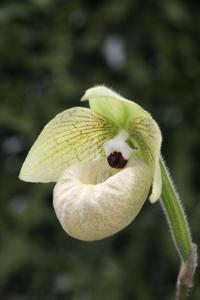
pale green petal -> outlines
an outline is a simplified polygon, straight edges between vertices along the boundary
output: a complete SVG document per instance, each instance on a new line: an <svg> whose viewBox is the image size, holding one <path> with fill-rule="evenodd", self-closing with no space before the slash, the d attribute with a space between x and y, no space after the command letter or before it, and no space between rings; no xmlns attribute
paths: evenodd
<svg viewBox="0 0 200 300"><path fill-rule="evenodd" d="M160 166L158 162L157 165L155 169L154 179L153 180L152 191L150 196L149 199L151 203L155 203L158 199L159 200L161 194L162 188L162 180Z"/></svg>
<svg viewBox="0 0 200 300"><path fill-rule="evenodd" d="M90 109L77 107L65 111L59 114L51 121L46 125L29 152L20 172L20 179L32 182L46 182L57 181L58 178L65 169L72 164L81 161L90 160L94 160L105 156L103 146L104 142L108 139L113 137L117 133L117 129L107 120L102 116L100 116L91 110Z"/></svg>
<svg viewBox="0 0 200 300"><path fill-rule="evenodd" d="M126 167L113 175L113 169L109 168L108 164L102 160L93 162L78 164L72 166L65 171L59 179L54 189L54 197L53 201L56 214L64 230L70 235L75 238L86 241L92 241L102 239L116 233L125 227L137 216L145 201L149 191L152 181L152 175L150 169L144 162L137 160L130 160Z"/></svg>
<svg viewBox="0 0 200 300"><path fill-rule="evenodd" d="M139 117L131 119L130 117L127 127L128 125L128 132L130 133L131 137L130 139L133 145L138 149L140 154L142 158L154 167L155 167L159 160L160 156L160 151L162 139L161 133L159 128L157 124L153 119L152 117L143 117L141 116Z"/></svg>

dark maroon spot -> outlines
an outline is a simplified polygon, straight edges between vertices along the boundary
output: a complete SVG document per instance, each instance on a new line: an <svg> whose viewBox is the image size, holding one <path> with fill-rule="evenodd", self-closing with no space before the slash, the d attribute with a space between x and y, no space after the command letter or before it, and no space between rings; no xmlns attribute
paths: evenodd
<svg viewBox="0 0 200 300"><path fill-rule="evenodd" d="M121 152L114 152L110 154L107 158L108 163L112 168L121 169L119 168L124 168L126 165L128 161L129 160L124 159Z"/></svg>

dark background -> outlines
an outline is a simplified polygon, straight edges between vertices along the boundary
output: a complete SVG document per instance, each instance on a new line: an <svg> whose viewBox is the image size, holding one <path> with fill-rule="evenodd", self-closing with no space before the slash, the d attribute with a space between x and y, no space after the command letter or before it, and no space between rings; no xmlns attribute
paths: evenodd
<svg viewBox="0 0 200 300"><path fill-rule="evenodd" d="M161 0L94 1L34 0L1 0L0 5L0 173L0 299L6 300L141 300L174 299L175 282L179 266L179 259L173 245L167 225L159 204L152 205L146 203L140 214L133 223L120 233L101 241L88 243L75 240L66 235L56 219L52 205L52 184L35 184L19 182L18 176L21 165L30 147L45 124L59 112L70 107L80 105L79 100L86 89L96 84L104 83L112 87L126 97L134 100L151 112L160 125L164 139L162 150L170 168L186 209L194 239L198 244L200 240L200 159L200 92L199 35L200 21L197 1ZM199 272L195 278L195 286L190 299L196 300L200 299Z"/></svg>

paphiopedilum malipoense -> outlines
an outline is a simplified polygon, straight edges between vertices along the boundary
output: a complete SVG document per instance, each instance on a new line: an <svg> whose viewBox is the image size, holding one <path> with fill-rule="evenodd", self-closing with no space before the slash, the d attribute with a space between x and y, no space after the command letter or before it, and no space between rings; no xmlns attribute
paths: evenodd
<svg viewBox="0 0 200 300"><path fill-rule="evenodd" d="M53 195L53 202L56 214L64 230L70 235L78 239L87 241L103 239L119 231L129 224L137 215L151 191L150 201L155 202L160 196L162 184L159 165L161 141L161 134L158 126L150 114L137 104L122 97L113 91L103 86L97 86L87 90L81 100L89 100L90 108L74 107L59 114L46 125L31 149L22 167L20 174L20 179L32 182L56 182Z"/></svg>
<svg viewBox="0 0 200 300"><path fill-rule="evenodd" d="M177 249L181 259L181 266L177 282L177 300L186 299L188 289L192 287L193 278L197 264L197 246L192 242L192 238L183 208L165 164L160 156L161 134L158 126L149 113L137 104L122 97L113 91L103 86L97 86L87 90L81 100L89 100L90 109L78 107L69 109L59 114L51 121L45 127L32 147L22 167L20 174L20 179L32 182L56 182L53 197L53 201L56 214L64 230L70 235L78 239L88 241L103 239L119 231L129 224L137 215L149 194L149 199L152 203L160 199L165 214Z"/></svg>

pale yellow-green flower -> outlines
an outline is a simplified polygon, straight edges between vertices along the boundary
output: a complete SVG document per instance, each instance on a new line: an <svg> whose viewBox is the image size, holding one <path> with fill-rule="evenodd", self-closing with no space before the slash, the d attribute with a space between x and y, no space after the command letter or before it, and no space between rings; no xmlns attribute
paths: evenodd
<svg viewBox="0 0 200 300"><path fill-rule="evenodd" d="M161 181L159 162L161 142L161 134L158 126L149 113L144 110L137 104L122 97L113 91L103 86L98 86L87 90L81 100L89 100L90 109L79 107L69 109L59 114L47 124L32 147L22 167L20 174L20 179L32 182L57 182L54 191L53 201L56 214L64 230L70 235L81 240L96 240L104 238L118 232L130 223L136 217L145 201L152 186L150 201L155 202L160 196L162 186Z"/></svg>

